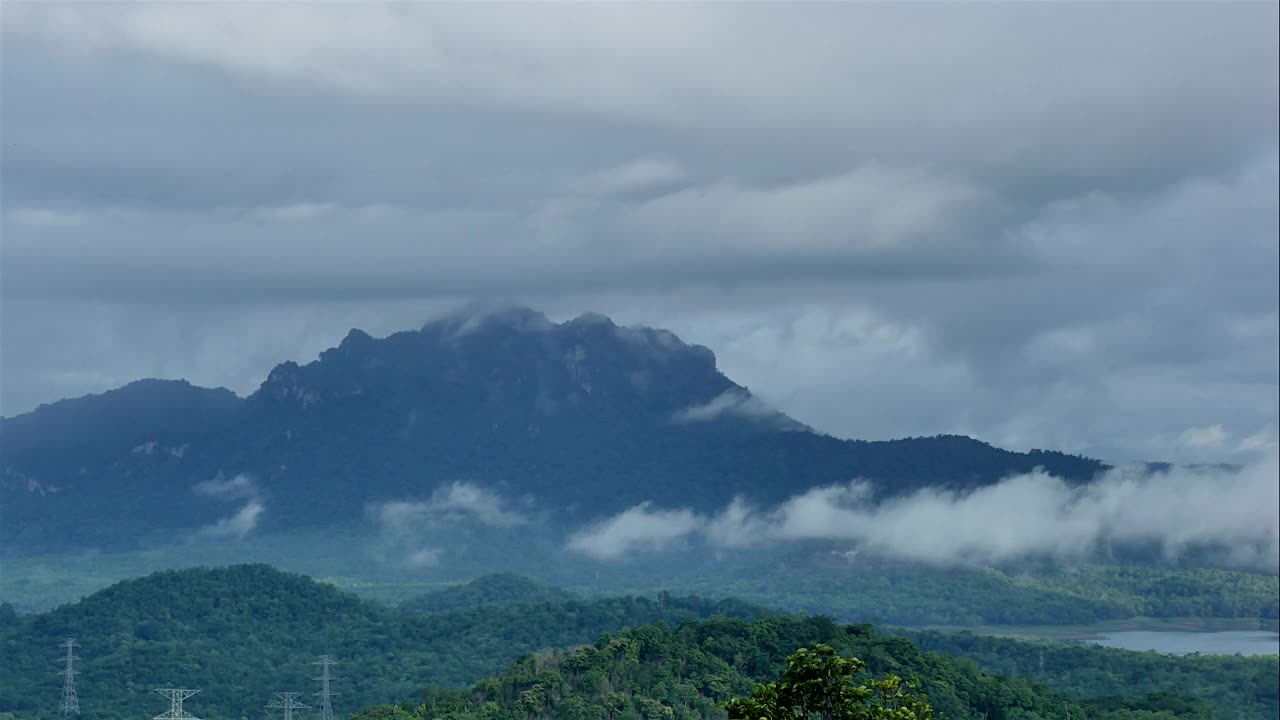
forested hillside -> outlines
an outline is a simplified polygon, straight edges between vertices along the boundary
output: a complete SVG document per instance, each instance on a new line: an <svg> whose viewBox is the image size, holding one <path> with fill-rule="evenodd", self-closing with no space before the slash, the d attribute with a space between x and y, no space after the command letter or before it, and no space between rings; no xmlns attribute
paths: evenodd
<svg viewBox="0 0 1280 720"><path fill-rule="evenodd" d="M704 720L725 717L724 701L749 694L756 683L775 679L794 650L819 643L830 645L842 654L862 659L871 678L893 673L915 681L939 716L956 720L1032 720L1053 718L1162 719L1211 717L1208 705L1190 698L1173 695L1101 701L1076 700L1026 680L1007 679L985 673L970 661L919 651L909 640L879 635L869 625L838 625L825 618L770 618L753 621L722 619L686 623L677 628L662 624L637 628L601 638L587 647L522 658L499 677L487 679L462 692L428 687L417 702L399 708L370 708L355 717L359 720Z"/></svg>
<svg viewBox="0 0 1280 720"><path fill-rule="evenodd" d="M255 564L221 568L163 572L117 584L76 603L37 615L20 615L0 605L0 713L14 713L17 720L51 719L58 704L61 639L75 636L80 642L80 691L86 719L121 720L159 711L152 687L179 685L203 688L193 709L206 718L254 716L274 691L313 692L314 658L322 653L337 656L341 713L378 703L405 701L413 712L421 687L454 688L427 692L429 717L445 714L456 720L531 720L534 716L567 719L723 717L717 703L731 695L749 692L752 682L769 678L794 649L822 642L866 660L871 673L893 672L922 679L931 703L947 717L1058 718L1047 707L1096 704L1182 708L1177 717L1192 717L1223 697L1239 712L1214 716L1234 720L1273 717L1276 659L1170 658L1090 647L1046 646L1046 685L1073 694L1071 701L1028 680L1027 662L1042 648L1004 641L921 635L926 647L974 657L983 668L1021 678L1008 681L985 674L971 661L918 652L909 640L876 634L867 626L842 626L824 618L782 617L743 602L660 595L655 599L629 597L505 604L519 588L535 588L549 597L558 591L514 576L493 577L426 596L416 611L379 605L307 578ZM523 655L504 675L484 680Z"/></svg>
<svg viewBox="0 0 1280 720"><path fill-rule="evenodd" d="M412 598L399 605L404 612L427 614L492 605L510 605L536 603L562 603L580 599L573 594L560 588L538 583L528 578L510 573L500 573L481 577L469 582Z"/></svg>
<svg viewBox="0 0 1280 720"><path fill-rule="evenodd" d="M1003 569L966 567L945 568L829 553L794 551L763 553L742 562L722 557L674 577L671 569L636 565L600 575L611 584L630 592L667 583L683 594L736 597L761 605L830 616L842 621L914 625L1072 625L1136 617L1174 617L1275 619L1280 616L1280 578L1273 574L1212 569L1157 567L1129 564L1088 564L1066 568L1009 566Z"/></svg>
<svg viewBox="0 0 1280 720"><path fill-rule="evenodd" d="M665 596L659 599L625 597L600 600L463 608L418 617L361 599L305 577L279 572L264 565L164 572L118 584L71 605L30 617L0 610L0 712L13 711L21 718L53 718L59 695L60 641L75 636L80 644L80 695L88 717L111 720L135 717L156 709L150 688L176 685L203 688L199 705L207 717L254 716L274 691L313 691L314 657L328 653L341 659L342 701L348 707L409 697L423 684L464 685L496 672L520 654L590 642L602 633L663 620L672 622L715 615L755 615L761 611L741 603Z"/></svg>
<svg viewBox="0 0 1280 720"><path fill-rule="evenodd" d="M1217 718L1280 718L1280 658L1256 656L1173 656L1152 652L1133 652L1077 643L1009 639L965 633L898 632L911 638L923 650L970 658L987 671L1011 677L1034 678L1053 688L1082 697L1117 695L1123 691L1131 695L1179 693L1206 699L1215 709Z"/></svg>

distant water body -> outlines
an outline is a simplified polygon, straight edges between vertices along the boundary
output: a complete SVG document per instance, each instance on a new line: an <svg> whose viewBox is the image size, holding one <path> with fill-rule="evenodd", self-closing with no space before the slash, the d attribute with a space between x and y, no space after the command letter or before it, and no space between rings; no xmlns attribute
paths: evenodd
<svg viewBox="0 0 1280 720"><path fill-rule="evenodd" d="M1122 631L1101 634L1090 642L1108 647L1140 651L1154 650L1158 652L1181 655L1197 652L1204 654L1229 655L1280 655L1280 634L1268 631L1231 631L1209 632L1159 631Z"/></svg>

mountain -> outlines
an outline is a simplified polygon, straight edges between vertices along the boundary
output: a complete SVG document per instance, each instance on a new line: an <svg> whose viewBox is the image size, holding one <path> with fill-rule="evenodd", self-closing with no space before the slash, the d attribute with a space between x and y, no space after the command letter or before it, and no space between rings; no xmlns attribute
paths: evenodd
<svg viewBox="0 0 1280 720"><path fill-rule="evenodd" d="M162 572L119 583L74 603L38 615L20 615L0 604L0 716L15 711L18 718L54 718L61 685L57 675L61 639L74 636L79 644L79 693L86 717L103 720L154 715L158 708L150 688L180 686L202 688L199 707L206 717L255 717L274 691L313 691L316 655L331 654L339 658L341 709L408 698L422 685L464 686L496 672L525 653L592 642L603 633L662 621L674 623L715 616L757 617L766 611L740 602L664 596L658 599L620 597L597 600L461 607L423 617L360 599L321 582L259 564Z"/></svg>
<svg viewBox="0 0 1280 720"><path fill-rule="evenodd" d="M1105 466L1096 461L1054 452L1015 453L957 435L872 442L826 436L769 407L718 370L713 352L659 329L623 327L592 313L558 325L526 308L461 313L378 340L356 329L308 364L281 363L247 399L174 381L141 381L108 393L45 405L28 414L0 420L0 497L6 520L0 527L0 544L13 551L126 548L196 537L238 537L247 532L361 525L370 509L391 501L426 501L461 480L531 514L554 512L558 526L578 525L649 500L662 507L721 508L737 495L762 504L776 503L818 485L866 477L885 498L923 487L970 488L1039 466L1074 481L1086 481Z"/></svg>

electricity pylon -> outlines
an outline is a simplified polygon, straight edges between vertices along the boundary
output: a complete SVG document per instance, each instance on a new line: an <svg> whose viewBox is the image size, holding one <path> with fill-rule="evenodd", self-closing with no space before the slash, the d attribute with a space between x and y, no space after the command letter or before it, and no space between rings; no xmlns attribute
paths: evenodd
<svg viewBox="0 0 1280 720"><path fill-rule="evenodd" d="M321 666L321 676L314 679L321 681L321 691L313 694L320 698L319 716L321 720L334 720L331 698L338 693L331 692L331 682L330 667L337 662L332 656L323 655L313 664Z"/></svg>
<svg viewBox="0 0 1280 720"><path fill-rule="evenodd" d="M170 709L164 713L154 716L153 720L199 720L196 716L184 710L183 705L184 700L199 692L199 690L166 688L154 690L171 701Z"/></svg>
<svg viewBox="0 0 1280 720"><path fill-rule="evenodd" d="M289 692L277 692L274 699L265 706L268 709L281 709L284 711L283 720L293 720L293 710L298 709L308 709L310 707L297 701L301 693Z"/></svg>
<svg viewBox="0 0 1280 720"><path fill-rule="evenodd" d="M61 646L66 650L64 670L60 673L64 678L60 717L64 720L73 716L78 716L80 712L79 701L74 679L77 672L74 668L74 648L79 647L73 638L66 638Z"/></svg>

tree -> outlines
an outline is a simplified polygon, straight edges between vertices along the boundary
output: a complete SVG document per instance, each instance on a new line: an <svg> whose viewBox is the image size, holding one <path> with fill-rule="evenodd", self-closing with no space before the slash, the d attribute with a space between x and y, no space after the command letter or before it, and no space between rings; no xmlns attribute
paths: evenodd
<svg viewBox="0 0 1280 720"><path fill-rule="evenodd" d="M782 681L756 686L750 697L730 700L725 706L730 720L931 720L934 712L923 696L916 694L914 685L895 675L855 684L853 677L865 670L865 664L861 659L839 657L831 646L817 644L812 649L802 648L789 657Z"/></svg>
<svg viewBox="0 0 1280 720"><path fill-rule="evenodd" d="M351 715L349 720L416 720L412 713L398 706L389 704L379 704L367 708Z"/></svg>

